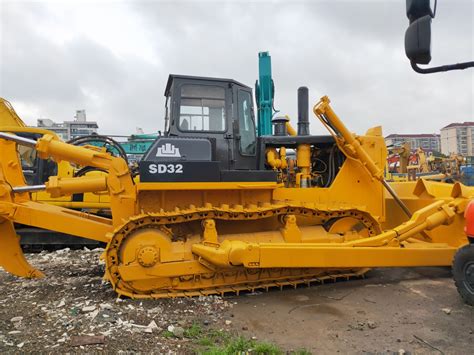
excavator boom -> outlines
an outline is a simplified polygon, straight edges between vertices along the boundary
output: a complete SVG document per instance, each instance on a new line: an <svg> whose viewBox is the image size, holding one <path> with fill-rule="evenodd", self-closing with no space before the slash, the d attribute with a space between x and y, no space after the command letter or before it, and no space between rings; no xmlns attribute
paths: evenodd
<svg viewBox="0 0 474 355"><path fill-rule="evenodd" d="M26 127L26 125L23 121L18 115L10 103L10 102L0 97L0 127Z"/></svg>

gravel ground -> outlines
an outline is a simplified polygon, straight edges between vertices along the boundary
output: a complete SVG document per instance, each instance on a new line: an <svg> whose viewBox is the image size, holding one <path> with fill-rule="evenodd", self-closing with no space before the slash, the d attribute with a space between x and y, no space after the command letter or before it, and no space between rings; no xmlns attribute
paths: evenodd
<svg viewBox="0 0 474 355"><path fill-rule="evenodd" d="M313 353L412 353L465 354L472 353L474 338L474 308L463 304L453 284L448 268L381 269L371 271L366 279L279 291L249 293L239 296L194 298L190 299L140 300L118 299L110 285L102 280L104 265L98 260L102 250L65 250L26 255L28 260L46 273L47 278L39 280L19 279L0 270L0 353L38 352L53 353L77 352L132 353L195 353L207 348L202 346L221 342L220 338L241 336L275 344L284 351L304 349Z"/></svg>
<svg viewBox="0 0 474 355"><path fill-rule="evenodd" d="M103 281L104 265L98 261L102 250L72 250L64 249L53 252L44 252L27 255L28 260L46 273L47 278L36 280L19 279L0 270L0 353L9 352L36 352L40 350L47 352L61 353L73 351L136 352L192 352L194 344L182 334L194 324L198 324L205 329L223 329L228 328L223 316L233 305L219 297L206 297L189 299L143 300L118 299L108 283ZM80 345L88 342L99 342L93 345Z"/></svg>

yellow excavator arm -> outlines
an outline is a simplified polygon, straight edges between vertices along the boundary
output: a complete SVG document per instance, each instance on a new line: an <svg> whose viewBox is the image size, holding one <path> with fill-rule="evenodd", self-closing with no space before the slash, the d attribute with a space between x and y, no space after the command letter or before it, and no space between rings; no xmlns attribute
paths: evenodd
<svg viewBox="0 0 474 355"><path fill-rule="evenodd" d="M0 97L0 127L26 127L26 124L22 120L17 114L10 102Z"/></svg>

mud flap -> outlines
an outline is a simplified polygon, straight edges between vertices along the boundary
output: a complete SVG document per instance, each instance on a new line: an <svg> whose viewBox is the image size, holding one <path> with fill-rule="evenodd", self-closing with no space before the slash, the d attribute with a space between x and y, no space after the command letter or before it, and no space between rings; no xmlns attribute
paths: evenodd
<svg viewBox="0 0 474 355"><path fill-rule="evenodd" d="M0 266L10 273L20 277L31 278L39 278L44 277L44 274L29 264L25 258L20 245L20 238L16 233L14 227L13 222L3 218L0 218Z"/></svg>

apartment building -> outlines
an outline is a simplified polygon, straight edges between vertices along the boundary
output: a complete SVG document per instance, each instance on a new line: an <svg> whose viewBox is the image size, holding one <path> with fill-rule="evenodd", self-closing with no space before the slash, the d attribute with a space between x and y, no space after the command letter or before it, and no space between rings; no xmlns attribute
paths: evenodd
<svg viewBox="0 0 474 355"><path fill-rule="evenodd" d="M97 122L93 121L87 121L86 114L85 110L77 110L73 121L66 121L59 123L53 121L53 120L45 118L41 118L37 120L37 126L43 128L47 129L56 133L62 140L67 141L73 138L89 135L97 133L98 127Z"/></svg>
<svg viewBox="0 0 474 355"><path fill-rule="evenodd" d="M409 142L412 150L414 150L420 147L426 151L435 151L439 152L441 149L440 134L391 134L385 137L385 142L387 146L395 145L396 146L400 146L405 142Z"/></svg>
<svg viewBox="0 0 474 355"><path fill-rule="evenodd" d="M460 154L464 156L474 156L474 122L463 122L461 123L452 123L446 126L441 129L441 152L446 155L455 154Z"/></svg>

